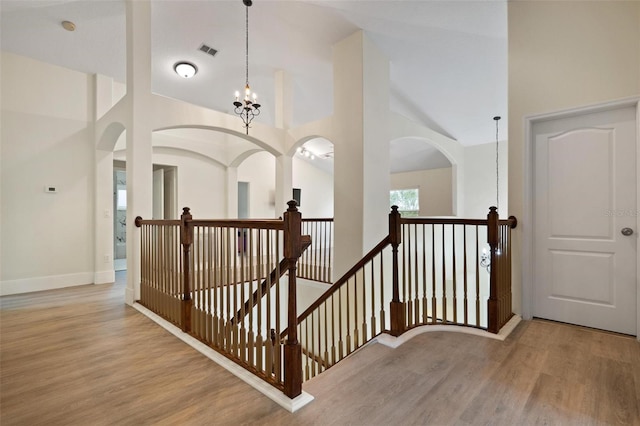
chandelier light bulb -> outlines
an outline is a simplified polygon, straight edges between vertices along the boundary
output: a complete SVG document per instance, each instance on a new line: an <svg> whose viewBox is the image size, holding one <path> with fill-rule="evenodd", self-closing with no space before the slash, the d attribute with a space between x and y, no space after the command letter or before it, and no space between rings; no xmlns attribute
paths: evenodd
<svg viewBox="0 0 640 426"><path fill-rule="evenodd" d="M239 92L237 91L235 91L235 98L237 102L239 98Z"/></svg>

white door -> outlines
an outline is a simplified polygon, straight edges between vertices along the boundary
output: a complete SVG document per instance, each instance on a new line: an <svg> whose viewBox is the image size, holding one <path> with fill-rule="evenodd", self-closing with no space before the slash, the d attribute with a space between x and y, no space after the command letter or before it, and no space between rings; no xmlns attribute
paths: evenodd
<svg viewBox="0 0 640 426"><path fill-rule="evenodd" d="M619 109L540 122L533 124L534 182L533 228L534 238L534 316L628 334L636 335L637 285L637 261L636 148L636 112L634 107Z"/></svg>

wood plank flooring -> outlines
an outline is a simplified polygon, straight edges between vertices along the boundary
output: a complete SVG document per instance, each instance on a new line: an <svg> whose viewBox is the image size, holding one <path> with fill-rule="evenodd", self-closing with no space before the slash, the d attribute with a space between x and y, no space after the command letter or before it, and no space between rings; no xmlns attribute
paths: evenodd
<svg viewBox="0 0 640 426"><path fill-rule="evenodd" d="M292 415L125 304L123 283L88 286L0 298L0 425L233 425L237 424L400 425L562 425L617 424L640 425L640 345L634 338L539 320L523 322L505 342L457 333L433 332L418 336L395 350L373 343L303 386L317 399Z"/></svg>

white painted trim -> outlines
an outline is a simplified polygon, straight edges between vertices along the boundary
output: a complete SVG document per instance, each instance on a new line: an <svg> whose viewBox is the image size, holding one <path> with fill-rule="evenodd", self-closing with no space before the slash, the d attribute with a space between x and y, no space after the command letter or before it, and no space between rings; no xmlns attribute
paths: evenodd
<svg viewBox="0 0 640 426"><path fill-rule="evenodd" d="M115 282L115 272L112 268L112 270L110 270L95 272L94 275L93 283L96 284L102 284L111 283Z"/></svg>
<svg viewBox="0 0 640 426"><path fill-rule="evenodd" d="M636 227L635 231L636 237L636 250L637 258L636 269L637 303L637 331L636 336L638 341L640 342L640 271L638 270L640 267L640 191L640 184L637 184L637 189L636 200L637 204L636 213ZM637 154L636 163L636 181L638 182L640 174L640 99L637 100L636 107L636 156Z"/></svg>
<svg viewBox="0 0 640 426"><path fill-rule="evenodd" d="M540 122L617 109L627 107L636 107L636 148L637 154L636 173L640 172L640 96L635 96L628 98L539 114L524 116L524 156L523 160L524 182L524 199L522 227L523 231L522 244L522 315L524 319L531 319L533 315L533 279L534 251L533 246L534 242L533 217L533 158L532 154L533 134L533 125ZM637 337L640 342L640 275L636 269L637 295ZM640 266L640 238L636 238L638 261L637 265ZM640 185L638 185L637 203L638 211L640 211ZM640 214L636 219L636 232L640 232Z"/></svg>
<svg viewBox="0 0 640 426"><path fill-rule="evenodd" d="M480 329L469 327L450 325L426 325L412 329L398 337L393 336L385 333L379 335L373 340L387 347L396 348L415 337L423 333L440 331L464 333L497 340L504 341L507 337L521 321L521 317L515 314L500 331L497 335Z"/></svg>
<svg viewBox="0 0 640 426"><path fill-rule="evenodd" d="M303 391L301 395L293 399L288 398L285 394L240 366L193 337L183 332L179 328L165 320L151 311L136 302L133 307L187 344L201 353L222 367L290 412L295 412L312 401L314 397L308 393Z"/></svg>
<svg viewBox="0 0 640 426"><path fill-rule="evenodd" d="M75 286L93 284L94 272L84 272L80 273L48 276L11 280L5 280L0 282L0 296L34 292Z"/></svg>

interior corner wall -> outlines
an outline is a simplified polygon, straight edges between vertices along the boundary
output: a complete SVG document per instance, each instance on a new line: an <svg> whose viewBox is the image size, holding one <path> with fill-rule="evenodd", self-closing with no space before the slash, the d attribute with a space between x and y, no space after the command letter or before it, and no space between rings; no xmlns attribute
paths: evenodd
<svg viewBox="0 0 640 426"><path fill-rule="evenodd" d="M1 215L0 234L2 258L0 294L10 294L92 283L94 276L94 244L93 185L94 140L92 123L94 111L93 76L51 65L2 51L1 66L2 97L1 102L1 145L2 157L0 161L1 184L0 201ZM56 187L56 193L45 193L45 187Z"/></svg>
<svg viewBox="0 0 640 426"><path fill-rule="evenodd" d="M464 147L465 165L463 173L464 185L464 197L465 201L463 218L486 219L490 207L498 205L500 218L506 218L510 215L508 201L508 141L500 141L498 154L499 168L498 184L499 182L498 200L496 200L496 147L495 142Z"/></svg>
<svg viewBox="0 0 640 426"><path fill-rule="evenodd" d="M264 219L273 218L281 216L287 208L287 206L275 206L275 157L270 153L263 151L252 155L243 161L237 169L238 182L249 182L249 191L250 195L249 206L249 218L258 219Z"/></svg>
<svg viewBox="0 0 640 426"><path fill-rule="evenodd" d="M419 188L419 216L451 216L453 211L452 202L452 167L444 168L416 171L391 174L391 190L410 189Z"/></svg>
<svg viewBox="0 0 640 426"><path fill-rule="evenodd" d="M604 2L582 1L518 1L508 3L508 42L509 80L508 84L509 130L509 212L521 220L524 212L525 175L525 138L523 125L524 117L640 95L640 2L608 1ZM514 313L522 313L522 229L530 224L522 223L513 232L513 275Z"/></svg>
<svg viewBox="0 0 640 426"><path fill-rule="evenodd" d="M303 218L333 218L333 175L312 165L305 161L294 156L293 161L293 187L301 189L301 204L300 209ZM321 159L311 161L327 161Z"/></svg>

